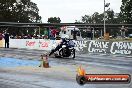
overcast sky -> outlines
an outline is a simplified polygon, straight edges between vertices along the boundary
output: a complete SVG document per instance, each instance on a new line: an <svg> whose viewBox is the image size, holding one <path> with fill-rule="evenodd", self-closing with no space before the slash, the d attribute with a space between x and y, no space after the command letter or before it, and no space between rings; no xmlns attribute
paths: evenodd
<svg viewBox="0 0 132 88"><path fill-rule="evenodd" d="M43 23L47 23L48 18L51 17L60 17L61 21L61 23L74 23L76 19L77 20L80 20L81 18L81 16L88 15L90 15L94 13L95 12L103 13L103 8L104 0L30 0L36 3L40 11L39 12L40 16L42 16L42 19ZM120 12L121 1L123 0L106 0L106 2L110 3L110 6L108 6L116 12Z"/></svg>

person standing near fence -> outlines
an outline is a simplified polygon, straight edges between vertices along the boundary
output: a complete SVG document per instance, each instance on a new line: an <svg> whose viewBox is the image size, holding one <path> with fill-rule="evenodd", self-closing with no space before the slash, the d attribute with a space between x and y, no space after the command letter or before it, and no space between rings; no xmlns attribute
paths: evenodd
<svg viewBox="0 0 132 88"><path fill-rule="evenodd" d="M1 32L0 34L0 47L3 47L3 42L2 39L3 41L3 36Z"/></svg>
<svg viewBox="0 0 132 88"><path fill-rule="evenodd" d="M3 38L3 36L1 32L0 34L0 40L4 39Z"/></svg>
<svg viewBox="0 0 132 88"><path fill-rule="evenodd" d="M9 48L9 33L5 33L4 37L5 41L5 48Z"/></svg>

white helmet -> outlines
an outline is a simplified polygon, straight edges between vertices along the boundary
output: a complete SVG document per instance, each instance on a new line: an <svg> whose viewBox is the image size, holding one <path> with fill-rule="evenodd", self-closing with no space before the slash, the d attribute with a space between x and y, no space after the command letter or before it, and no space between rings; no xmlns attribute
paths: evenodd
<svg viewBox="0 0 132 88"><path fill-rule="evenodd" d="M64 39L65 37L65 39L69 39L69 35L65 35Z"/></svg>

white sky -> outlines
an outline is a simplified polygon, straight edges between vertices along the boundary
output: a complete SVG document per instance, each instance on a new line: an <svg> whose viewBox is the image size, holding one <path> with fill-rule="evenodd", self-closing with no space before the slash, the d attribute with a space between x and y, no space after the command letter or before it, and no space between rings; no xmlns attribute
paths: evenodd
<svg viewBox="0 0 132 88"><path fill-rule="evenodd" d="M60 17L61 21L61 23L74 23L76 19L77 20L80 20L81 18L81 16L88 15L90 15L94 13L95 12L103 13L103 10L104 0L30 0L36 3L40 11L39 12L40 16L42 17L42 21L43 23L47 23L49 17ZM110 6L109 7L115 11L113 12L120 12L121 1L123 0L106 0L106 3L110 3Z"/></svg>

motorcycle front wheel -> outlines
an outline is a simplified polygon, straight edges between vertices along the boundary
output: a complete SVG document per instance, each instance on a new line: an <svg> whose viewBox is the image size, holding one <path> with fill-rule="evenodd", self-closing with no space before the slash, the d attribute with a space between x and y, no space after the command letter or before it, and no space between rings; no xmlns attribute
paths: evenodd
<svg viewBox="0 0 132 88"><path fill-rule="evenodd" d="M63 51L62 48L59 52L59 55L61 58L65 56L63 56Z"/></svg>

